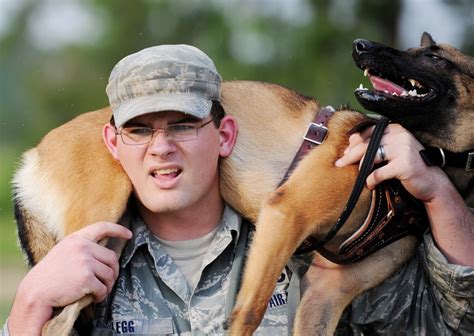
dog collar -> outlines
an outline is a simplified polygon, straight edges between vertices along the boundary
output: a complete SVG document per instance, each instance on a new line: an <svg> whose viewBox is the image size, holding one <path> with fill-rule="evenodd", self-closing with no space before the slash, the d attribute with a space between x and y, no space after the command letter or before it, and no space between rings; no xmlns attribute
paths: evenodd
<svg viewBox="0 0 474 336"><path fill-rule="evenodd" d="M286 181L296 167L297 163L309 152L315 147L323 143L327 136L328 130L327 125L330 119L335 113L335 109L331 106L326 106L319 111L316 115L311 123L309 124L302 143L299 149L291 163L285 175L278 185L279 186L286 182Z"/></svg>
<svg viewBox="0 0 474 336"><path fill-rule="evenodd" d="M464 152L458 153L445 150L439 147L427 147L419 152L421 156L427 165L431 166L435 165L441 167L448 167L463 168L467 171L474 171L474 148Z"/></svg>

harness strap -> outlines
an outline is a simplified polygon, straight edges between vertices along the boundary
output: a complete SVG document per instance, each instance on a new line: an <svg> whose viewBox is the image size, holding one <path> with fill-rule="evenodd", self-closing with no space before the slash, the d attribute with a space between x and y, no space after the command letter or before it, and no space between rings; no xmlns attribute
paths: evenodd
<svg viewBox="0 0 474 336"><path fill-rule="evenodd" d="M338 252L334 253L323 247L317 250L322 256L331 261L338 264L347 264L356 262L384 247L397 240L409 235L413 235L421 237L429 224L423 203L413 197L406 191L398 180L392 179L378 185L373 191L371 206L368 217L362 226L349 238L341 245Z"/></svg>
<svg viewBox="0 0 474 336"><path fill-rule="evenodd" d="M299 161L311 150L318 145L322 144L327 136L328 130L327 125L330 119L335 113L335 109L331 106L326 106L320 110L320 112L316 114L313 121L309 124L308 128L305 134L303 142L300 147L293 159L284 177L280 182L278 186L279 187L285 183L289 177L296 167Z"/></svg>
<svg viewBox="0 0 474 336"><path fill-rule="evenodd" d="M389 119L385 117L381 117L376 124L363 161L352 192L346 205L336 223L322 239L318 239L313 236L309 236L297 250L296 253L299 254L305 253L322 248L325 244L333 238L346 222L353 210L365 185L365 182L369 174L372 170L374 161L381 138L382 138L384 129L389 124Z"/></svg>

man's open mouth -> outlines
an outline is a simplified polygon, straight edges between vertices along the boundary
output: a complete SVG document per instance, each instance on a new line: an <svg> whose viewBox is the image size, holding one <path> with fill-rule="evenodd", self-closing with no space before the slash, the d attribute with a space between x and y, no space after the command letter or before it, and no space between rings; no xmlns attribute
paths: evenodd
<svg viewBox="0 0 474 336"><path fill-rule="evenodd" d="M181 172L181 170L177 168L164 168L160 169L156 169L151 172L151 175L154 177L174 177L178 176Z"/></svg>
<svg viewBox="0 0 474 336"><path fill-rule="evenodd" d="M356 89L356 92L361 93L370 93L370 96L383 96L387 98L415 101L422 101L429 100L435 96L434 90L415 79L401 76L400 77L394 76L389 76L373 69L365 68L364 71L364 76L368 76L372 85L374 90L365 89L362 84Z"/></svg>

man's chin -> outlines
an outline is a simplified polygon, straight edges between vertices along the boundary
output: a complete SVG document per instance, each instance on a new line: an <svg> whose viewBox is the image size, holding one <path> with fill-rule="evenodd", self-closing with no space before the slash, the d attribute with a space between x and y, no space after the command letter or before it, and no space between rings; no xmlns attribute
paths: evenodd
<svg viewBox="0 0 474 336"><path fill-rule="evenodd" d="M176 212L182 210L184 206L183 202L181 199L170 194L165 197L158 197L160 198L154 197L153 199L145 200L139 200L139 207L141 214L147 213L151 215L152 214L163 214Z"/></svg>

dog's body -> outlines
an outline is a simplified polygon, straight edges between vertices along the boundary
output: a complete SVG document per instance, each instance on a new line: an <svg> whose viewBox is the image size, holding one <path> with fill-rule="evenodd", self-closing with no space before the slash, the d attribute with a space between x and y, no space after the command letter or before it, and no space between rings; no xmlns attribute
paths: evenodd
<svg viewBox="0 0 474 336"><path fill-rule="evenodd" d="M308 125L320 108L317 101L277 85L257 82L236 81L223 83L222 104L227 113L235 117L239 126L239 135L233 154L221 164L221 190L226 201L258 226L250 251L242 284L232 319L231 335L249 335L258 327L279 274L295 250L308 235L323 236L336 221L346 203L358 171L357 165L337 169L333 164L347 146L349 130L368 119L363 114L347 110L337 111L328 124L329 131L327 139L304 158L287 181L277 188L299 146ZM38 146L25 154L23 164L15 178L15 197L20 239L31 263L37 263L58 240L81 227L97 221L118 221L125 208L131 189L130 183L118 164L112 158L100 138L102 126L110 116L108 108L85 114L48 134ZM415 239L410 236L388 246L356 264L336 268L317 256L307 276L308 287L300 305L295 326L295 334L332 334L343 310L360 292L375 286L386 278L412 255ZM395 51L408 60L416 59L435 46L445 58L461 67L450 77L448 92L437 91L436 99L426 108L433 123L432 114L449 114L438 119L451 121L426 128L426 119L422 115L413 123L403 104L391 118L407 127L427 145L435 145L454 151L463 151L474 147L474 139L470 131L469 119L473 111L473 60L450 47L437 45L429 38L420 48L404 53ZM364 190L356 208L346 224L326 248L333 250L364 221L370 204L370 191ZM467 200L473 200L472 177L457 169L448 172ZM58 330L67 330L74 319L57 320L44 331L57 335ZM368 107L379 112L391 111L389 102ZM408 76L425 85L432 83L412 74ZM376 69L367 63L359 65L363 68ZM443 128L449 128L452 132L446 136ZM77 315L77 311L69 311L68 315ZM318 305L311 303L316 296ZM362 105L368 103L361 97Z"/></svg>

